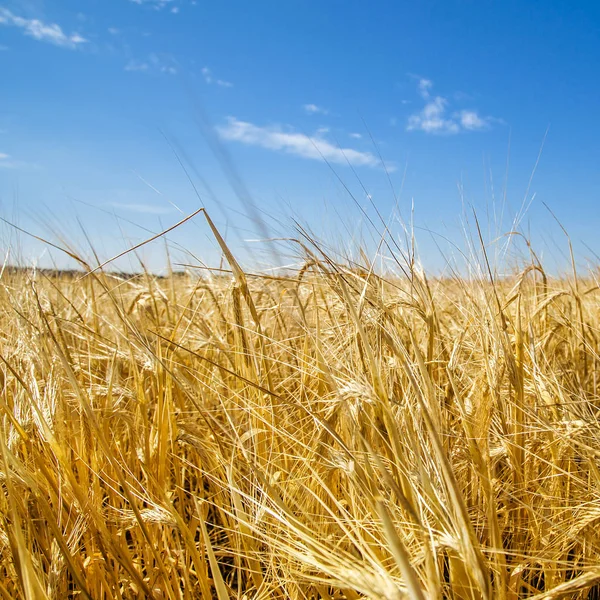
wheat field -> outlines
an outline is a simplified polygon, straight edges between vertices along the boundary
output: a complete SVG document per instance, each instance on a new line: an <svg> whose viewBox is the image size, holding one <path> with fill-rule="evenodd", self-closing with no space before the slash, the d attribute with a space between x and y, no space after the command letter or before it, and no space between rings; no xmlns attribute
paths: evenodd
<svg viewBox="0 0 600 600"><path fill-rule="evenodd" d="M96 270L87 274L4 268L0 280L0 504L0 598L11 599L299 599L594 599L600 597L600 489L599 366L600 288L593 276L550 277L535 259L504 278L485 268L469 276L428 277L414 265L385 275L372 267L335 261L316 248L307 249L303 266L281 277L245 273L227 252L228 268L217 272L192 270L160 279L147 273L127 278Z"/></svg>

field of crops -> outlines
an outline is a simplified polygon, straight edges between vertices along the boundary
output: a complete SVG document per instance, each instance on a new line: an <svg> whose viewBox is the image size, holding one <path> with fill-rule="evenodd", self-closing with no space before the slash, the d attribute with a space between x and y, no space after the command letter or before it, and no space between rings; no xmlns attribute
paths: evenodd
<svg viewBox="0 0 600 600"><path fill-rule="evenodd" d="M383 276L365 266L340 264L315 251L297 271L278 278L245 273L233 263L229 272L194 271L165 278L145 274L128 279L97 271L88 275L4 268L0 281L0 599L268 599L434 599L600 598L600 349L600 288L592 276L552 278L536 262L509 277L493 277L483 268L479 275L428 279L416 267Z"/></svg>

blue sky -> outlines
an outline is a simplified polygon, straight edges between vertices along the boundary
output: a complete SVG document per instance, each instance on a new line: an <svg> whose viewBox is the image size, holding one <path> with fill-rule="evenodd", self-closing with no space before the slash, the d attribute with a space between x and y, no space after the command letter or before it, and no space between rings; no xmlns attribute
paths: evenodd
<svg viewBox="0 0 600 600"><path fill-rule="evenodd" d="M255 225L246 197L250 197L272 236L289 234L293 217L338 248L364 236L364 219L340 179L372 217L371 201L386 219L395 208L409 221L412 204L423 263L441 267L435 244L461 240L461 214L471 205L476 209L487 237L511 229L511 220L527 206L521 225L552 263L561 263L566 244L544 204L548 204L570 233L583 260L599 252L600 134L598 65L600 61L600 3L436 0L413 2L300 1L106 0L0 0L0 211L3 217L37 234L85 247L84 228L101 258L107 258L205 205L236 251L245 257L254 255L252 242L266 233ZM201 217L169 237L209 263L219 255ZM4 225L0 230L3 255L10 245L13 259L49 261L42 247ZM152 269L164 263L163 245L154 243L141 253ZM202 198L198 199L178 159L184 163ZM543 151L532 182L531 176L543 142ZM395 220L390 228L399 235L402 227Z"/></svg>

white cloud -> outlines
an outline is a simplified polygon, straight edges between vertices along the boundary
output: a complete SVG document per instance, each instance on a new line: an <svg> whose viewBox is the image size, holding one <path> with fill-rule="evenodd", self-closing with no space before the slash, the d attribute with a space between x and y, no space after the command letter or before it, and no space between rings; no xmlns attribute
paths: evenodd
<svg viewBox="0 0 600 600"><path fill-rule="evenodd" d="M318 114L326 115L330 112L326 109L314 104L306 104L302 106L304 107L303 108L306 113L311 115Z"/></svg>
<svg viewBox="0 0 600 600"><path fill-rule="evenodd" d="M132 2L140 6L146 6L153 9L158 11L170 7L171 14L178 14L180 11L180 7L175 5L176 0L129 0ZM198 4L193 0L189 3L192 5ZM179 5L183 2L178 2Z"/></svg>
<svg viewBox="0 0 600 600"><path fill-rule="evenodd" d="M430 90L433 86L433 82L427 79L421 78L418 84L418 89L421 96L425 99L429 98L430 94Z"/></svg>
<svg viewBox="0 0 600 600"><path fill-rule="evenodd" d="M462 110L451 115L447 115L448 101L445 97L430 95L434 84L431 80L420 78L418 84L418 92L425 102L424 108L408 117L407 131L422 131L429 134L456 134L462 131L471 131L482 130L488 127L492 119L488 117L481 117L476 110Z"/></svg>
<svg viewBox="0 0 600 600"><path fill-rule="evenodd" d="M138 5L146 5L158 10L162 9L166 6L170 4L174 0L129 0Z"/></svg>
<svg viewBox="0 0 600 600"><path fill-rule="evenodd" d="M118 35L121 33L119 29L114 27L111 27L107 29L108 33L112 35Z"/></svg>
<svg viewBox="0 0 600 600"><path fill-rule="evenodd" d="M303 158L322 161L324 158L333 163L344 164L348 162L354 166L365 166L373 168L380 166L380 160L370 153L358 151L351 148L340 148L334 145L319 135L309 137L303 134L291 131L284 131L278 127L261 127L248 122L241 121L233 117L229 117L226 125L217 128L220 137L227 140L236 141L246 145L262 147L271 150L295 155ZM387 165L389 171L394 171L394 165Z"/></svg>
<svg viewBox="0 0 600 600"><path fill-rule="evenodd" d="M13 26L22 29L24 34L37 40L47 42L62 47L73 49L87 41L84 37L77 33L69 35L65 33L59 25L45 23L37 19L27 19L16 15L6 8L0 8L0 24L8 26Z"/></svg>
<svg viewBox="0 0 600 600"><path fill-rule="evenodd" d="M132 59L125 65L124 70L132 72L159 73L173 75L177 74L177 68L173 65L171 60L167 57L163 58L155 53L151 53L146 60L143 61Z"/></svg>
<svg viewBox="0 0 600 600"><path fill-rule="evenodd" d="M445 117L447 101L445 98L438 96L430 100L419 113L411 115L408 120L407 131L420 130L429 133L442 133L452 134L460 132L460 126L453 120Z"/></svg>
<svg viewBox="0 0 600 600"><path fill-rule="evenodd" d="M205 81L208 85L215 84L221 87L229 88L233 87L233 83L222 79L214 79L211 69L205 66L200 70L203 76Z"/></svg>
<svg viewBox="0 0 600 600"><path fill-rule="evenodd" d="M0 169L15 169L21 166L25 164L18 161L12 160L12 157L8 154L4 153L0 153Z"/></svg>
<svg viewBox="0 0 600 600"><path fill-rule="evenodd" d="M487 128L489 125L489 118L483 118L478 115L477 112L469 110L464 110L459 113L459 117L461 125L464 129L471 130L478 130Z"/></svg>
<svg viewBox="0 0 600 600"><path fill-rule="evenodd" d="M9 49L9 47L5 45L0 45L0 52L3 51L8 51Z"/></svg>
<svg viewBox="0 0 600 600"><path fill-rule="evenodd" d="M161 72L168 74L173 75L177 74L177 70L175 67L171 66L164 66L162 67L161 68Z"/></svg>
<svg viewBox="0 0 600 600"><path fill-rule="evenodd" d="M145 62L142 62L134 60L130 60L126 65L124 69L127 71L136 72L147 72L149 69L149 64Z"/></svg>
<svg viewBox="0 0 600 600"><path fill-rule="evenodd" d="M362 135L359 133L350 133L349 136L354 139L362 139Z"/></svg>
<svg viewBox="0 0 600 600"><path fill-rule="evenodd" d="M207 67L203 67L201 71L202 74L207 84L211 84L213 82L211 70Z"/></svg>

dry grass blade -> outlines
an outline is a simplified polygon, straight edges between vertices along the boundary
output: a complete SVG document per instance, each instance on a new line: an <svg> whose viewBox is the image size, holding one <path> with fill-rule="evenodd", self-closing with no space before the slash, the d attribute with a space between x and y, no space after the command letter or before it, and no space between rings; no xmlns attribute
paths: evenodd
<svg viewBox="0 0 600 600"><path fill-rule="evenodd" d="M200 516L199 519L199 525L208 556L215 587L215 589L218 600L229 600L230 597L221 573L219 566L202 513L201 507L197 502L196 506Z"/></svg>
<svg viewBox="0 0 600 600"><path fill-rule="evenodd" d="M408 553L401 539L395 529L393 522L385 505L382 500L377 500L377 507L383 526L386 538L396 562L401 571L407 587L409 597L413 600L425 600L425 596L421 588L416 574L409 560Z"/></svg>

